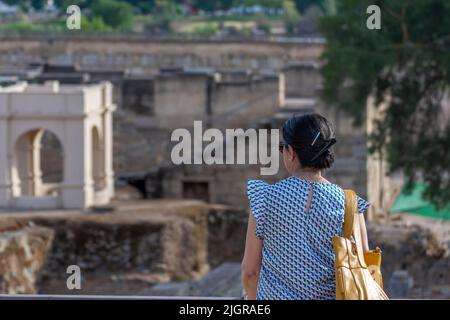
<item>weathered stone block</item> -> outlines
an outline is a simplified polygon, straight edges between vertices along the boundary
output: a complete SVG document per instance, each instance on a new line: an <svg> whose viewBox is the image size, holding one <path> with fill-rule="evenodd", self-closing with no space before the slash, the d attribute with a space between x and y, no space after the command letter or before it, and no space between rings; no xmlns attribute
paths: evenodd
<svg viewBox="0 0 450 320"><path fill-rule="evenodd" d="M35 285L39 272L44 264L53 240L53 232L51 229L34 226L29 226L24 228L0 233L0 293L9 294L31 294L36 293L36 289Z"/></svg>

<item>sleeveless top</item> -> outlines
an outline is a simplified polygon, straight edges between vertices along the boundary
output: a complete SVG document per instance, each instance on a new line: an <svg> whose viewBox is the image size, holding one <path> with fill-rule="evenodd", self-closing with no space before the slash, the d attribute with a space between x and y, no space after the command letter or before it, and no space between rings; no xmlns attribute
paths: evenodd
<svg viewBox="0 0 450 320"><path fill-rule="evenodd" d="M337 235L342 236L342 230L344 218L345 196L344 190L335 184L312 182L292 176L272 185L260 180L248 180L247 191L251 212L256 221L256 236L263 241L261 268L258 283L257 300L272 300L335 299L334 254L332 243L332 236ZM367 201L357 195L358 211L363 214L369 205ZM306 213L306 206L311 186L313 191L309 209Z"/></svg>

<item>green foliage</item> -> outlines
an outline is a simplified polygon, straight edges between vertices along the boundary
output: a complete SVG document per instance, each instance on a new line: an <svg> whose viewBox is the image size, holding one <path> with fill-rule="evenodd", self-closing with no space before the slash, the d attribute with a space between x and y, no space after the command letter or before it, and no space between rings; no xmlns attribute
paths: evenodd
<svg viewBox="0 0 450 320"><path fill-rule="evenodd" d="M216 34L219 28L218 29L218 24L214 22L209 22L202 24L194 28L192 31L193 34L204 35L212 35Z"/></svg>
<svg viewBox="0 0 450 320"><path fill-rule="evenodd" d="M151 14L155 6L155 0L126 0L127 4L128 3L135 8L136 8L143 14Z"/></svg>
<svg viewBox="0 0 450 320"><path fill-rule="evenodd" d="M336 106L350 114L358 125L363 123L367 98L371 95L375 98L378 110L383 118L375 122L374 132L369 138L371 152L380 151L388 162L390 172L399 171L404 173L408 187L412 187L414 181L421 180L429 186L423 195L440 209L450 204L450 123L442 116L441 101L450 83L450 61L449 57L450 41L450 2L446 0L340 0L337 10L337 15L323 18L320 25L327 42L323 55L324 64L322 71L324 82L323 97L325 101ZM366 8L374 3L381 8L381 30L369 30L366 26Z"/></svg>
<svg viewBox="0 0 450 320"><path fill-rule="evenodd" d="M235 0L234 3L234 5L244 5L249 6L258 5L269 8L275 8L277 9L282 8L282 1L278 0Z"/></svg>
<svg viewBox="0 0 450 320"><path fill-rule="evenodd" d="M59 32L67 30L65 24L65 22L61 21L58 21L50 23L42 24L37 24L29 22L17 22L5 24L0 24L0 31L3 32L17 33L36 32Z"/></svg>
<svg viewBox="0 0 450 320"><path fill-rule="evenodd" d="M336 0L325 0L324 3L324 10L327 15L335 15L337 12L337 7Z"/></svg>
<svg viewBox="0 0 450 320"><path fill-rule="evenodd" d="M98 0L93 3L91 8L93 17L101 17L104 23L111 28L116 29L126 30L132 28L134 16L132 7L129 4L115 0Z"/></svg>
<svg viewBox="0 0 450 320"><path fill-rule="evenodd" d="M337 2L340 0L295 0L295 3L297 8L300 13L300 14L304 14L310 7L316 7L320 9L324 14L328 15L332 15L336 14L337 8Z"/></svg>
<svg viewBox="0 0 450 320"><path fill-rule="evenodd" d="M46 3L46 1L44 0L31 0L31 5L34 9L39 10L43 9Z"/></svg>
<svg viewBox="0 0 450 320"><path fill-rule="evenodd" d="M283 8L285 12L284 20L286 31L289 33L293 33L296 25L299 21L300 19L300 15L297 10L295 4L293 0L283 0Z"/></svg>
<svg viewBox="0 0 450 320"><path fill-rule="evenodd" d="M27 22L15 22L17 23L12 23L0 25L0 30L3 31L15 31L19 32L28 31L35 31L39 28L37 26L31 23Z"/></svg>
<svg viewBox="0 0 450 320"><path fill-rule="evenodd" d="M82 15L81 20L81 31L84 32L108 32L113 30L110 26L106 25L101 16L94 16L90 19Z"/></svg>
<svg viewBox="0 0 450 320"><path fill-rule="evenodd" d="M217 10L226 10L230 9L233 5L234 1L232 0L220 0L216 1L206 0L195 0L193 1L193 5L196 9L197 8L206 12L213 12Z"/></svg>
<svg viewBox="0 0 450 320"><path fill-rule="evenodd" d="M316 6L320 8L325 12L326 6L325 2L328 0L295 0L295 3L297 8L302 15L308 8L312 6Z"/></svg>

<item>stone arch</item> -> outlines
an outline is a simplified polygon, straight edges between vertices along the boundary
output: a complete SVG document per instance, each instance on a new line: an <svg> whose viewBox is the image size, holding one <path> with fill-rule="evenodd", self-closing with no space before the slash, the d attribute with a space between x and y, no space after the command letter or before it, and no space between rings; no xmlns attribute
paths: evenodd
<svg viewBox="0 0 450 320"><path fill-rule="evenodd" d="M13 144L11 168L12 195L16 202L16 206L28 206L32 198L36 198L52 207L60 202L61 192L61 186L63 181L64 169L63 143L54 131L42 128L32 128L34 129L23 130L18 136ZM47 161L44 153L48 152L48 148L42 149L42 140L44 138L54 142L57 148L55 157L61 169L60 178L47 180L46 176L48 172L48 168L52 168L52 164L46 163L43 171L43 159Z"/></svg>
<svg viewBox="0 0 450 320"><path fill-rule="evenodd" d="M64 179L64 151L63 147L62 142L52 131L44 130L40 138L41 140L41 149L40 156L41 162L42 180L44 184L54 184L56 183L61 184Z"/></svg>
<svg viewBox="0 0 450 320"><path fill-rule="evenodd" d="M17 142L23 135L34 130L40 130L47 131L54 135L58 140L64 146L65 137L63 128L57 125L53 125L47 121L43 121L36 125L25 125L21 124L21 125L14 124L15 129L11 135L11 141ZM14 149L14 144L12 144L12 149ZM15 150L11 150L12 153Z"/></svg>
<svg viewBox="0 0 450 320"><path fill-rule="evenodd" d="M86 208L95 205L108 203L114 194L114 183L112 165L112 113L115 109L112 99L112 85L107 82L82 86L59 86L56 81L40 85L33 85L23 82L11 89L0 91L0 101L6 102L0 118L0 208L38 209L61 208ZM42 152L46 153L39 143L48 141L44 130L50 131L54 135L53 140L60 148L59 156L62 174L57 178L42 181L42 174L46 174L46 169L41 170L40 160ZM54 183L60 183L50 190L42 188ZM95 172L96 188L94 188L93 173ZM91 164L94 157L96 165ZM91 130L94 124L96 129Z"/></svg>

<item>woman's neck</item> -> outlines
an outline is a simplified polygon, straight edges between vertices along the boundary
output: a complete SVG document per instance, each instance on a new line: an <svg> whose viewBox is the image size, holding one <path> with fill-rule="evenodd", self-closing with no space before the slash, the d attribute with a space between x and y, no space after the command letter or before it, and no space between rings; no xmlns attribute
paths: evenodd
<svg viewBox="0 0 450 320"><path fill-rule="evenodd" d="M293 171L293 175L297 177L302 179L307 180L318 182L322 182L325 180L324 179L321 175L321 171L312 169L298 168L294 173Z"/></svg>

